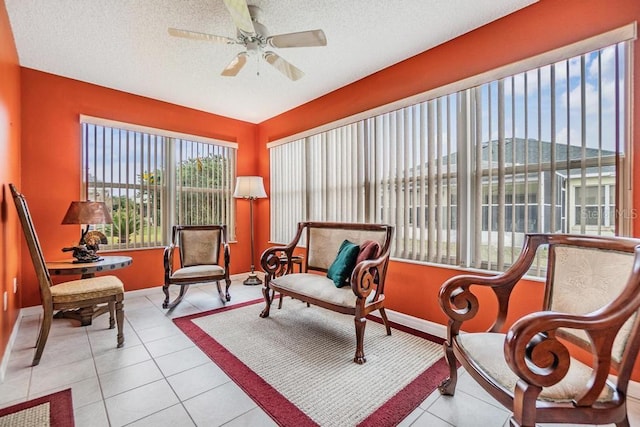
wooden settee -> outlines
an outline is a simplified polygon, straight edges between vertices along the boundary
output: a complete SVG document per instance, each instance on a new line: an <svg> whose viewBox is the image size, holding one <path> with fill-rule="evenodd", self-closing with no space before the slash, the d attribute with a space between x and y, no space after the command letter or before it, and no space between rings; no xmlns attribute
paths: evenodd
<svg viewBox="0 0 640 427"><path fill-rule="evenodd" d="M266 305L260 316L264 318L268 317L275 292L279 293L281 298L289 296L301 301L341 313L354 316L356 339L355 363L361 364L366 362L363 346L363 341L367 315L378 309L389 336L391 331L384 308L384 288L386 272L388 264L393 227L389 225L327 222L300 222L294 240L287 245L269 248L262 254L261 265L266 274L263 292ZM370 257L356 264L346 286L338 287L326 274L335 259L341 244L346 240L362 246L377 241L375 253ZM306 250L303 254L302 272L295 273L293 267L294 251L301 241L304 235Z"/></svg>

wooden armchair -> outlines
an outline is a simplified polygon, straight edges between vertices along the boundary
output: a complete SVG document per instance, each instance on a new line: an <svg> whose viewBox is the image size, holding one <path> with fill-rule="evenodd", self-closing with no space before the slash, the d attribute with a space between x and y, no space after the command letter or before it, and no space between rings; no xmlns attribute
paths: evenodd
<svg viewBox="0 0 640 427"><path fill-rule="evenodd" d="M640 344L639 322L640 290L640 240L628 238L533 234L526 237L521 255L507 272L493 277L465 275L452 278L443 284L440 293L440 305L449 318L447 339L444 344L445 356L450 368L450 377L440 385L441 394L454 395L457 380L456 359L489 394L512 411L511 426L534 426L538 423L615 424L619 427L629 426L626 408L627 387ZM515 286L530 268L537 252L546 262L547 273L544 285L544 303L541 310L518 319L504 334L500 332L505 322L511 294ZM495 322L485 333L461 333L462 323L473 318L481 308L474 291L475 286L490 288L498 301L498 310ZM575 356L581 352L583 360L591 360L589 364L581 363Z"/></svg>
<svg viewBox="0 0 640 427"><path fill-rule="evenodd" d="M173 227L171 244L164 251L164 281L163 290L165 297L163 308L173 308L180 303L190 284L208 282L216 282L218 292L223 303L230 300L229 288L231 283L229 272L230 252L227 237L226 225L177 225ZM169 285L180 285L179 295L170 304ZM174 268L174 253L178 248L179 258L179 268ZM227 285L223 294L220 284L220 280L224 280ZM220 261L220 254L223 254L222 265Z"/></svg>
<svg viewBox="0 0 640 427"><path fill-rule="evenodd" d="M43 309L43 318L36 344L36 351L32 363L33 367L39 364L51 327L54 310L64 310L89 308L101 304L107 304L110 312L109 329L114 328L114 313L117 324L117 348L122 347L124 343L123 327L124 321L123 301L124 297L124 287L122 283L117 277L108 275L77 280L61 283L53 286L45 262L36 232L29 211L27 203L23 195L19 193L13 184L9 184L21 223L29 251L39 283L40 293Z"/></svg>
<svg viewBox="0 0 640 427"><path fill-rule="evenodd" d="M369 224L322 222L300 222L294 239L287 245L269 248L262 254L261 265L266 274L263 291L265 306L260 316L264 318L269 317L271 304L275 292L280 292L281 302L284 295L337 312L354 316L356 343L354 362L361 364L366 362L364 351L364 336L367 314L378 310L386 328L387 335L391 335L391 331L384 308L384 285L389 258L393 227L385 224ZM362 258L345 278L340 287L323 273L327 273L345 239L365 249L359 251L358 256ZM304 255L304 265L300 273L294 273L293 266L295 258L293 253L304 233L306 237L306 251ZM375 246L375 251L367 252Z"/></svg>

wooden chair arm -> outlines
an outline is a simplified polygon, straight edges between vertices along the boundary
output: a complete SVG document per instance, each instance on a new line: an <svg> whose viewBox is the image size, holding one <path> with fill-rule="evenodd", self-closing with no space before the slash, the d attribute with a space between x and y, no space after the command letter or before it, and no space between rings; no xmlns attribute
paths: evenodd
<svg viewBox="0 0 640 427"><path fill-rule="evenodd" d="M454 277L446 281L442 286L439 293L439 303L442 310L450 318L448 331L449 339L458 334L462 323L475 317L479 309L479 300L470 290L471 285L486 286L490 288L496 296L498 303L498 310L494 322L486 332L497 332L501 329L505 322L508 310L509 300L514 287L527 272L535 258L538 247L546 242L543 235L526 235L522 251L517 259L508 270L503 273L494 276L462 275Z"/></svg>
<svg viewBox="0 0 640 427"><path fill-rule="evenodd" d="M173 242L169 246L165 247L163 255L164 265L164 272L165 280L169 278L173 270L173 253L176 246Z"/></svg>
<svg viewBox="0 0 640 427"><path fill-rule="evenodd" d="M228 277L229 275L230 253L230 248L228 243L224 242L223 245L223 252L224 262L225 276Z"/></svg>
<svg viewBox="0 0 640 427"><path fill-rule="evenodd" d="M271 278L281 276L285 274L289 274L292 270L292 264L291 259L293 255L293 252L299 241L306 224L302 223L299 223L296 234L291 242L285 246L275 246L267 249L261 254L260 264L263 270L266 274L265 279L265 286L267 285ZM280 257L283 252L287 258L286 264L280 261Z"/></svg>
<svg viewBox="0 0 640 427"><path fill-rule="evenodd" d="M610 372L612 349L618 333L628 319L635 315L640 307L640 246L635 249L634 269L622 293L613 301L595 312L582 315L577 315L547 311L529 314L516 321L508 331L504 347L506 361L514 372L528 383L543 387L547 387L560 381L569 370L569 350L558 338L560 328L564 328L583 331L589 336L594 364L594 372L584 391L574 402L579 406L590 406L597 400ZM628 377L631 372L618 372L619 377Z"/></svg>
<svg viewBox="0 0 640 427"><path fill-rule="evenodd" d="M439 292L439 304L444 313L449 317L453 335L457 335L462 323L475 317L479 310L480 306L479 300L469 288L473 285L490 287L498 299L498 309L494 322L487 331L492 332L498 332L506 320L510 296L514 287L521 277L503 274L494 276L462 275L451 278L443 284Z"/></svg>
<svg viewBox="0 0 640 427"><path fill-rule="evenodd" d="M363 261L357 264L352 273L350 279L351 287L355 295L360 299L366 299L373 289L375 284L377 295L384 295L384 285L389 256L388 250L387 253L377 258Z"/></svg>
<svg viewBox="0 0 640 427"><path fill-rule="evenodd" d="M588 334L593 344L591 348L594 364L594 371L589 382L585 384L585 390L575 401L576 406L590 406L597 400L608 377L611 367L611 352L617 333L629 317L617 313L598 311L597 314L575 315L548 311L530 314L518 320L508 331L504 347L506 361L515 374L526 382L541 387L550 387L564 378L570 368L570 358L569 349L558 337L558 329L563 328L582 330Z"/></svg>
<svg viewBox="0 0 640 427"><path fill-rule="evenodd" d="M260 263L263 271L265 271L267 280L273 277L277 277L289 273L288 266L290 263L293 251L293 247L287 246L275 246L265 250L261 256ZM280 261L280 258L283 253L287 256L287 266Z"/></svg>

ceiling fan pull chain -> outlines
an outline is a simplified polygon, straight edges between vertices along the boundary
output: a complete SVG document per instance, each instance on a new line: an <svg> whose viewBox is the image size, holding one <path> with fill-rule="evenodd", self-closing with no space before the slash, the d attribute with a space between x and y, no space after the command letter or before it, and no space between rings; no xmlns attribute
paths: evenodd
<svg viewBox="0 0 640 427"><path fill-rule="evenodd" d="M259 60L259 57L256 61L256 74L259 78L260 74L260 65L262 61Z"/></svg>

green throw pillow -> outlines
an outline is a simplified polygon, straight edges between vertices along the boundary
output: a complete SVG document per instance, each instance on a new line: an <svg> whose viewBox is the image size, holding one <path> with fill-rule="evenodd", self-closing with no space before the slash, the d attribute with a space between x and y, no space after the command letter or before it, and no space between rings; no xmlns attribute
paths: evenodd
<svg viewBox="0 0 640 427"><path fill-rule="evenodd" d="M337 255L331 266L329 268L327 272L327 277L331 279L337 287L341 287L347 285L352 272L355 267L357 257L359 253L359 246L347 240L344 240L340 247Z"/></svg>

